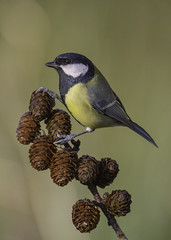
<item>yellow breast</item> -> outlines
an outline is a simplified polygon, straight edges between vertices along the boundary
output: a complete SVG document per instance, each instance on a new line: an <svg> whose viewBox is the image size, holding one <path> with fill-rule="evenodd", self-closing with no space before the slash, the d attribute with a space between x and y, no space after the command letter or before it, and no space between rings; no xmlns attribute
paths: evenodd
<svg viewBox="0 0 171 240"><path fill-rule="evenodd" d="M76 120L77 120L83 125L87 127L89 127L93 129L104 127L112 126L114 122L115 121L111 118L99 113L93 108L92 107L89 100L86 85L83 83L79 83L70 88L70 89L66 95L65 102L69 110Z"/></svg>

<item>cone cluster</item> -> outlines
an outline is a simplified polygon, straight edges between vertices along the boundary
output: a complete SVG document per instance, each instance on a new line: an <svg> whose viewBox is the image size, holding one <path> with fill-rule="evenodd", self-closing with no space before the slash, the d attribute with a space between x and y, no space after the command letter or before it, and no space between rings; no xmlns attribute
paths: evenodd
<svg viewBox="0 0 171 240"><path fill-rule="evenodd" d="M57 137L57 132L64 134L69 134L71 130L70 116L65 112L61 110L56 109L52 109L54 105L54 100L47 92L39 91L34 91L31 95L30 103L29 107L29 111L23 114L20 119L18 126L16 130L17 136L17 140L21 143L26 145L27 144L33 143L30 148L29 153L30 162L33 168L37 169L38 171L48 169L52 160L52 156L57 150L56 146L53 143L55 139L55 133ZM42 127L41 120L48 119L46 127L48 130L48 135L43 130L43 134L40 134L41 128Z"/></svg>
<svg viewBox="0 0 171 240"><path fill-rule="evenodd" d="M45 170L49 168L51 177L54 183L62 187L66 185L75 178L77 180L82 184L90 186L97 186L101 188L104 188L112 183L116 177L119 171L119 167L116 161L107 157L97 161L94 157L87 155L82 155L79 159L77 154L79 147L71 148L70 144L66 144L62 147L53 143L60 139L60 135L69 135L71 132L71 127L70 116L65 111L57 109L53 109L54 105L54 100L48 93L41 91L34 91L31 96L29 108L29 111L23 114L20 119L16 132L17 132L17 140L23 144L28 144L32 143L29 150L29 158L32 167L38 171ZM89 232L95 228L96 228L100 218L100 214L97 204L98 206L99 201L92 201L88 199L82 199L84 200L79 200L73 205L72 212L72 219L74 226L81 232ZM124 216L130 211L131 199L131 195L125 190L114 190L111 194L105 193L101 202L108 212L114 216ZM45 127L47 134L43 130L41 135L42 120L44 120Z"/></svg>
<svg viewBox="0 0 171 240"><path fill-rule="evenodd" d="M112 183L116 177L119 171L119 167L116 161L111 159L112 158L102 158L101 161L96 160L94 157L87 155L83 155L83 156L79 158L78 164L78 168L77 172L76 179L80 181L80 183L87 185L93 183L98 186L102 188L103 188Z"/></svg>
<svg viewBox="0 0 171 240"><path fill-rule="evenodd" d="M78 230L82 233L89 232L94 229L95 229L99 221L100 217L100 212L94 202L93 202L88 199L82 199L84 200L79 200L73 205L72 210L72 219L73 223Z"/></svg>

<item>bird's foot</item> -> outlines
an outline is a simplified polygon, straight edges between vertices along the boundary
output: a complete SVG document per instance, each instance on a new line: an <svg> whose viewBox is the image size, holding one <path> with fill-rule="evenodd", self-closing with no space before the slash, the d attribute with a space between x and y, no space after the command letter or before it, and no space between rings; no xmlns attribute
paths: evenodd
<svg viewBox="0 0 171 240"><path fill-rule="evenodd" d="M62 100L58 95L58 94L52 91L47 88L43 87L41 87L35 91L37 92L35 93L41 92L45 92L49 94L53 99L57 98L61 103L63 103Z"/></svg>
<svg viewBox="0 0 171 240"><path fill-rule="evenodd" d="M79 136L77 134L65 135L61 135L57 133L57 137L61 139L59 140L54 142L54 144L58 144L63 145L67 143L73 139L77 136Z"/></svg>
<svg viewBox="0 0 171 240"><path fill-rule="evenodd" d="M64 135L59 135L61 134L57 133L58 138L59 138L61 139L53 143L55 144L59 144L63 145L67 143L69 142L67 141L72 141L74 138L82 135L86 133L89 133L94 131L94 129L92 129L88 127L87 126L86 130L78 134Z"/></svg>

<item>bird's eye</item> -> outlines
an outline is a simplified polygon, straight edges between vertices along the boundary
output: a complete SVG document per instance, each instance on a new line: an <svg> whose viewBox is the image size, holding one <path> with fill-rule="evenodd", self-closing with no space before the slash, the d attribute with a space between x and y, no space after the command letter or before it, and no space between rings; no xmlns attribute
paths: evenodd
<svg viewBox="0 0 171 240"><path fill-rule="evenodd" d="M67 65L72 63L72 60L69 58L58 58L58 57L54 60L55 62L58 66L63 65Z"/></svg>
<svg viewBox="0 0 171 240"><path fill-rule="evenodd" d="M61 58L60 60L60 64L63 65L71 64L71 59L67 58Z"/></svg>
<svg viewBox="0 0 171 240"><path fill-rule="evenodd" d="M69 64L71 63L71 59L66 58L65 60L64 58L64 65Z"/></svg>

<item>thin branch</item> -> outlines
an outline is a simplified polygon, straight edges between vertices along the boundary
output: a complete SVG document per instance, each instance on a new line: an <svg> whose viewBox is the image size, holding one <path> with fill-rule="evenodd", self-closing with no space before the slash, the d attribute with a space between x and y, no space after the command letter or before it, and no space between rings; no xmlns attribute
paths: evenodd
<svg viewBox="0 0 171 240"><path fill-rule="evenodd" d="M99 193L95 184L92 183L88 185L88 188L93 195L96 202L98 203L102 203L102 199Z"/></svg>
<svg viewBox="0 0 171 240"><path fill-rule="evenodd" d="M88 185L88 187L89 189L93 195L97 205L99 206L106 217L108 221L108 225L112 226L112 227L114 230L118 238L118 239L123 240L128 240L127 238L121 229L116 220L114 216L108 212L105 205L103 204L102 199L97 189L96 185L92 184Z"/></svg>
<svg viewBox="0 0 171 240"><path fill-rule="evenodd" d="M80 140L77 140L77 141L73 139L72 138L71 142L73 145L73 147L71 147L71 146L68 142L64 144L65 148L69 151L73 151L78 152L80 149Z"/></svg>

